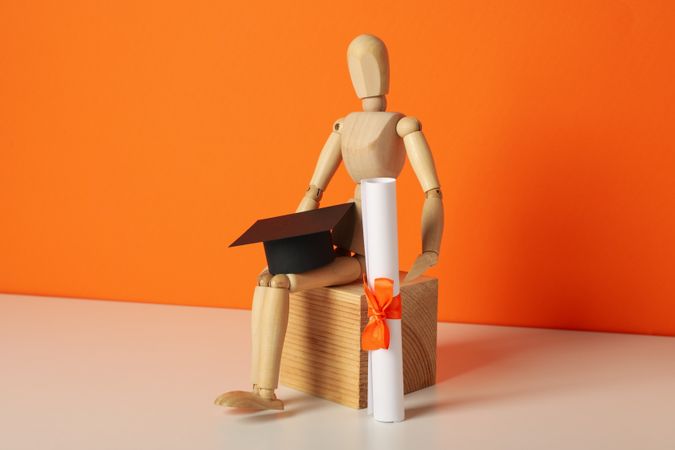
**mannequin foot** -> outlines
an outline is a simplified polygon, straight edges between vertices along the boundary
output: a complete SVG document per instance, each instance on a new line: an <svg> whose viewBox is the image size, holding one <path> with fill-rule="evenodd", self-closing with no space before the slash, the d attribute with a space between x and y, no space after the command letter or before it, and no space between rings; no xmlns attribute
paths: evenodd
<svg viewBox="0 0 675 450"><path fill-rule="evenodd" d="M217 397L214 402L216 405L225 406L231 406L231 403L235 402L239 398L241 398L251 393L250 392L244 391L230 391L222 394Z"/></svg>
<svg viewBox="0 0 675 450"><path fill-rule="evenodd" d="M268 390L259 390L257 389L253 391L232 391L222 394L216 398L214 403L218 405L239 408L249 408L253 409L266 410L270 409L275 410L284 410L284 403L279 399L277 399L273 392L269 396ZM260 395L261 391L263 391L265 395Z"/></svg>

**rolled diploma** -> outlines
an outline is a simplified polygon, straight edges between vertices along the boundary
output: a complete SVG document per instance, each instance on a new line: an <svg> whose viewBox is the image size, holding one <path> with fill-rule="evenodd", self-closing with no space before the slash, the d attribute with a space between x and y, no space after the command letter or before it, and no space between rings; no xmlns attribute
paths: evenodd
<svg viewBox="0 0 675 450"><path fill-rule="evenodd" d="M396 180L392 178L373 178L361 180L362 217L367 279L370 288L374 289L374 279L379 278L388 278L394 281L394 296L400 293L399 277L396 190ZM398 422L404 420L402 350L401 320L393 319L385 319L391 335L389 349L381 349L369 352L368 412L373 414L375 419L382 422Z"/></svg>

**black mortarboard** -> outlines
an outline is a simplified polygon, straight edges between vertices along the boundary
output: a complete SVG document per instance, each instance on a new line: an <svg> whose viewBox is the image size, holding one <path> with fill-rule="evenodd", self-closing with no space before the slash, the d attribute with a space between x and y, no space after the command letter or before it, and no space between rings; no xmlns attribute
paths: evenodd
<svg viewBox="0 0 675 450"><path fill-rule="evenodd" d="M269 271L271 274L300 273L328 264L334 260L335 256L331 231L344 217L353 210L354 203L347 203L318 209L259 220L254 223L249 229L230 245L230 247L254 243L263 242Z"/></svg>

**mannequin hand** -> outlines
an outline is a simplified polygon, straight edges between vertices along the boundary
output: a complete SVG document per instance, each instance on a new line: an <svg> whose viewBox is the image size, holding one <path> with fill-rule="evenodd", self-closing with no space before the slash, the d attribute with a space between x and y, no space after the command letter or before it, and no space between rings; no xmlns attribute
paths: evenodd
<svg viewBox="0 0 675 450"><path fill-rule="evenodd" d="M297 213L300 212L317 209L319 205L319 203L312 199L307 197L303 197L295 212Z"/></svg>
<svg viewBox="0 0 675 450"><path fill-rule="evenodd" d="M438 254L432 251L425 251L417 257L413 265L407 274L403 283L411 281L415 279L421 275L429 268L433 266L437 263L438 259Z"/></svg>

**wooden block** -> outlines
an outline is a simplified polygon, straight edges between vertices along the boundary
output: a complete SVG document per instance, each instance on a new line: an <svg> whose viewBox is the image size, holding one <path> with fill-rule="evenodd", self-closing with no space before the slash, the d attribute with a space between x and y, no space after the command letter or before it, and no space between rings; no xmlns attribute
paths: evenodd
<svg viewBox="0 0 675 450"><path fill-rule="evenodd" d="M361 333L367 322L367 305L361 281L347 285L291 293L289 319L282 357L280 380L286 386L354 408L363 408L367 406L367 352L361 351L360 344ZM406 394L435 384L436 374L436 348L438 279L423 276L401 286L402 312L404 390ZM405 277L405 271L399 276L402 281Z"/></svg>

